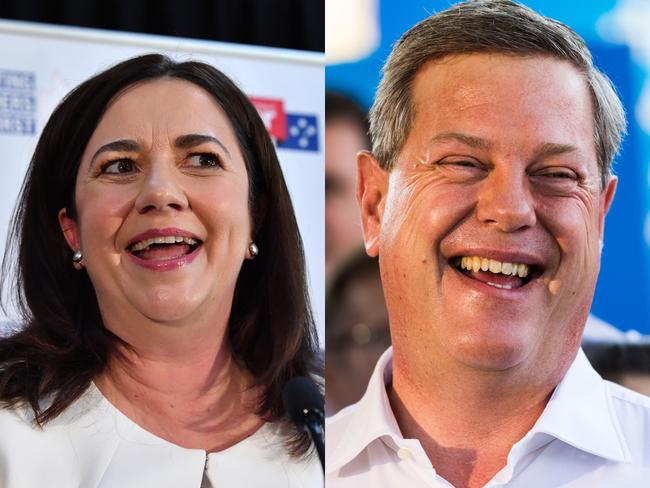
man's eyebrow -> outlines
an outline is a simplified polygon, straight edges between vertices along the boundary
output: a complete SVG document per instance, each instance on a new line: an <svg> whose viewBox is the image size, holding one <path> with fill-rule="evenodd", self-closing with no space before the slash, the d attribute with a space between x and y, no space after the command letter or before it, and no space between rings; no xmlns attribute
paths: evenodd
<svg viewBox="0 0 650 488"><path fill-rule="evenodd" d="M112 151L121 151L134 152L139 150L140 146L137 142L133 140L124 139L110 142L100 147L94 154L91 160L89 165L89 169L92 169L97 159L102 153Z"/></svg>
<svg viewBox="0 0 650 488"><path fill-rule="evenodd" d="M489 149L491 145L490 141L478 137L456 132L445 132L435 136L429 141L431 143L455 141L477 149Z"/></svg>
<svg viewBox="0 0 650 488"><path fill-rule="evenodd" d="M178 137L175 141L175 146L182 149L186 149L194 147L202 144L207 142L214 143L221 147L230 159L232 157L230 151L226 147L220 140L213 136L201 134L187 134Z"/></svg>
<svg viewBox="0 0 650 488"><path fill-rule="evenodd" d="M489 149L492 145L490 141L478 137L456 132L446 132L434 136L431 140L432 143L439 142L456 141L474 148L481 149ZM536 147L533 153L535 159L541 159L546 157L578 151L576 146L569 144L545 142Z"/></svg>
<svg viewBox="0 0 650 488"><path fill-rule="evenodd" d="M545 142L536 147L534 153L534 158L536 160L555 155L559 155L574 152L579 150L575 145L568 144Z"/></svg>

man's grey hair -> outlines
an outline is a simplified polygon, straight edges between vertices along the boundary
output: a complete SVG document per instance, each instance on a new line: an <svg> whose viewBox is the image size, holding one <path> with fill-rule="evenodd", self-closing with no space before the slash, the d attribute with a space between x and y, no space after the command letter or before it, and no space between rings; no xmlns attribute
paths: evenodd
<svg viewBox="0 0 650 488"><path fill-rule="evenodd" d="M549 56L569 62L585 77L591 95L594 115L594 138L598 165L603 189L611 176L613 160L617 153L626 130L626 122L623 107L609 79L594 66L591 54L581 37L566 25L541 15L526 7L510 0L474 0L457 4L420 22L404 34L394 47L383 68L383 76L378 88L375 101L369 115L373 153L383 168L389 170L393 167L410 131L415 115L415 109L412 98L412 87L415 76L425 63L452 55L487 52L527 56L534 55Z"/></svg>

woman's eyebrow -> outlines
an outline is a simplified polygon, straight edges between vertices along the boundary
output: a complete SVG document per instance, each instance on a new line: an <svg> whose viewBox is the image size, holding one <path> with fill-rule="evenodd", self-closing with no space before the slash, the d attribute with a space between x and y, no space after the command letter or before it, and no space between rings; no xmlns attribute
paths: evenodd
<svg viewBox="0 0 650 488"><path fill-rule="evenodd" d="M187 134L178 137L175 141L175 146L179 148L185 149L193 147L208 142L214 143L218 145L222 148L229 158L231 158L231 153L226 147L220 140L213 136L201 134Z"/></svg>
<svg viewBox="0 0 650 488"><path fill-rule="evenodd" d="M227 148L220 140L213 136L201 134L187 134L178 137L175 141L175 146L184 149L190 148L208 142L215 143L221 147L229 158L231 158L231 153ZM123 139L110 142L102 146L96 151L91 160L88 169L92 169L98 157L103 153L111 151L122 151L133 152L138 151L142 148L135 140Z"/></svg>

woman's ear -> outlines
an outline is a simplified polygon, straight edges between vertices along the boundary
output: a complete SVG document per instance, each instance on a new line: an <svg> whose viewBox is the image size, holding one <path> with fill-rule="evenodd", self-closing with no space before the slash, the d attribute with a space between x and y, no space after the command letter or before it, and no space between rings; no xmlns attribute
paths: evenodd
<svg viewBox="0 0 650 488"><path fill-rule="evenodd" d="M80 250L80 244L77 225L76 221L69 216L68 215L67 210L68 209L64 208L59 211L58 216L58 220L65 239L68 245L72 251Z"/></svg>
<svg viewBox="0 0 650 488"><path fill-rule="evenodd" d="M66 207L58 212L58 220L65 239L68 245L73 252L81 251L81 246L78 228L76 221L68 215ZM77 270L82 269L83 265L78 260L72 263Z"/></svg>

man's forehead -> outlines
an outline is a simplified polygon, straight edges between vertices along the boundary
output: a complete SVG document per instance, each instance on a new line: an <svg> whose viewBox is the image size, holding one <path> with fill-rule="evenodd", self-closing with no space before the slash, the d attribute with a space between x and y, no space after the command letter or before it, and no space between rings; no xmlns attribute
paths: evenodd
<svg viewBox="0 0 650 488"><path fill-rule="evenodd" d="M471 98L472 94L479 93L476 88L493 89L501 87L510 82L526 81L526 87L531 93L540 86L544 86L556 79L560 78L564 81L572 80L567 89L577 88L587 90L587 84L583 75L576 67L567 61L546 55L522 55L498 52L478 52L476 53L454 54L428 61L419 68L414 78L413 86L424 85L434 85L438 88L454 94L456 99ZM472 84L478 85L472 89Z"/></svg>
<svg viewBox="0 0 650 488"><path fill-rule="evenodd" d="M528 136L539 134L544 140L530 142L580 146L582 142L593 146L593 110L587 83L579 71L568 62L544 56L518 56L488 53L480 53L449 57L427 63L419 70L413 83L412 94L415 114L412 129L426 129L421 137L450 139L449 134L456 134L455 139L468 145L484 147L496 140L508 136L515 137L526 129Z"/></svg>

